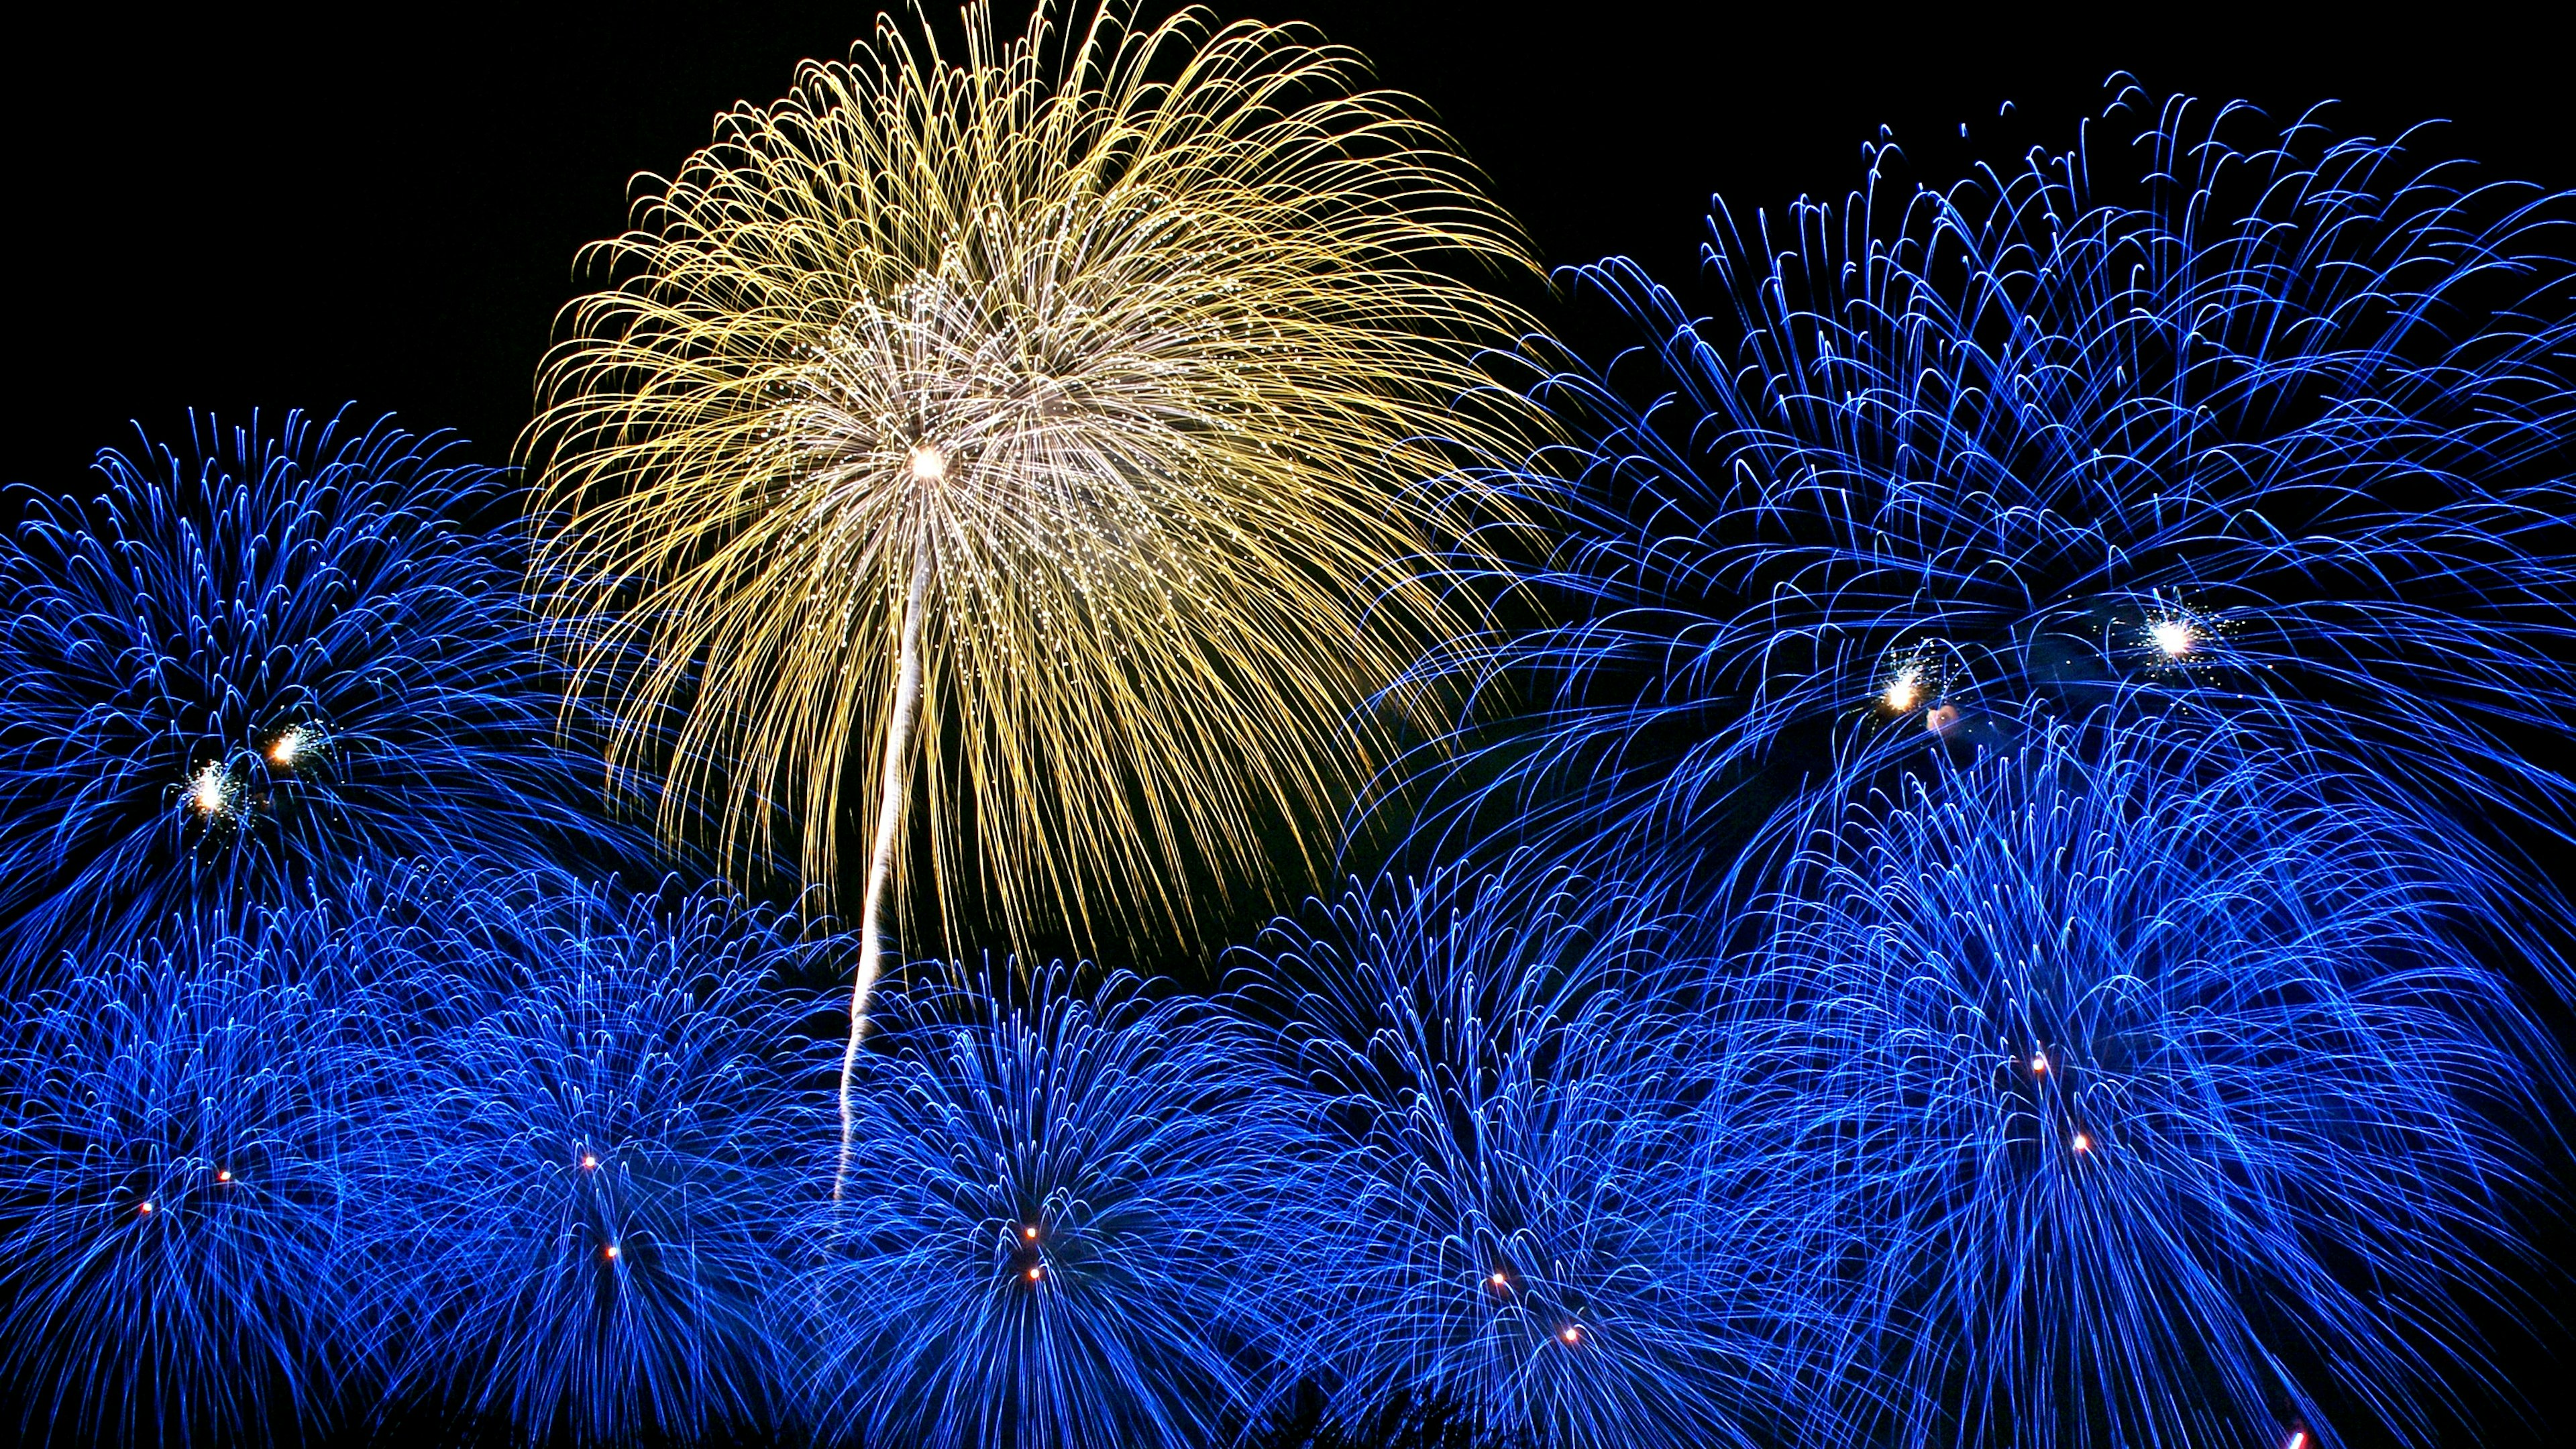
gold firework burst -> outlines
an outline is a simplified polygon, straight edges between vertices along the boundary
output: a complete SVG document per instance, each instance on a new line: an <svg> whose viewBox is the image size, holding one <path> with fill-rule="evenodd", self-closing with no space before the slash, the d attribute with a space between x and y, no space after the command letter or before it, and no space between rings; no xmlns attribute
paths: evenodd
<svg viewBox="0 0 2576 1449"><path fill-rule="evenodd" d="M593 250L613 284L569 307L527 443L560 528L544 565L585 584L577 608L623 607L621 632L586 640L593 670L639 650L648 662L609 681L636 722L623 748L654 750L647 719L683 712L661 776L664 828L679 829L681 799L719 800L728 860L792 853L811 886L838 883L845 802L867 834L863 935L880 940L883 901L924 868L906 859L907 811L927 811L928 879L942 908L971 883L986 892L1014 937L1047 920L1089 939L1110 920L1187 935L1195 918L1185 861L1223 882L1265 878L1260 826L1283 824L1306 851L1408 716L1426 721L1439 702L1393 687L1419 649L1475 624L1421 563L1460 517L1460 456L1512 453L1530 422L1478 369L1478 355L1527 332L1523 316L1454 272L1533 266L1516 232L1407 98L1366 88L1363 61L1297 27L1216 23L1197 10L1145 31L1111 0L1059 38L1045 5L1015 39L970 5L962 65L885 18L847 64L806 63L785 101L731 112L673 180L646 182L630 232ZM792 849L771 831L782 812L799 821Z"/></svg>

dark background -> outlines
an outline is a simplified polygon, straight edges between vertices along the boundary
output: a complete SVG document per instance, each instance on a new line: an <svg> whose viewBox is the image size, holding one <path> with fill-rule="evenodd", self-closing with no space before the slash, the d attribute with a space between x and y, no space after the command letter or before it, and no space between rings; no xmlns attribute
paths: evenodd
<svg viewBox="0 0 2576 1449"><path fill-rule="evenodd" d="M870 28L876 4L594 4L551 8L353 7L337 20L136 11L104 3L21 10L0 50L0 105L7 108L7 330L14 383L0 394L0 478L75 489L95 448L125 439L129 418L165 431L187 407L392 409L414 426L454 426L498 462L529 413L530 381L581 243L619 230L632 173L675 168L730 102L782 95L800 56L837 56ZM1860 179L1860 147L1885 124L1927 178L1954 176L1966 154L2012 152L2005 134L2066 143L2121 69L2152 90L2251 100L2284 121L2318 100L2341 99L2344 126L2383 135L2432 117L2451 121L2431 143L2552 185L2573 184L2561 50L2538 34L2449 4L2415 9L2405 26L2312 23L2118 5L2097 30L2066 7L2018 24L1975 18L1976 6L1917 7L1893 23L1827 4L1728 8L1578 0L1524 18L1507 6L1432 0L1250 0L1224 13L1308 19L1375 58L1384 81L1428 99L1555 266L1626 251L1673 280L1690 271L1712 191L1742 210L1848 190Z"/></svg>
<svg viewBox="0 0 2576 1449"><path fill-rule="evenodd" d="M529 414L531 378L555 311L575 293L575 249L622 226L631 174L674 169L730 102L781 95L800 56L838 56L871 28L874 4L594 4L546 9L383 8L360 18L138 14L102 4L9 22L0 75L7 125L8 388L0 389L0 478L77 491L92 452L129 437L129 418L167 435L189 407L392 411L413 427L457 427L498 463ZM2150 91L2250 100L2281 121L2330 99L2337 129L2381 136L2439 118L2419 153L2477 157L2492 174L2574 185L2562 49L2521 25L2452 4L2412 10L2402 26L2120 6L2100 24L1980 18L1968 7L1918 7L1894 23L1829 5L1726 9L1590 0L1525 19L1506 7L1439 0L1263 0L1222 13L1311 20L1374 58L1384 82L1426 98L1556 267L1624 251L1671 281L1691 274L1711 192L1740 212L1850 190L1882 125L1926 180L1954 178L1972 156L2010 159L2031 138L2065 146L2124 71ZM2500 1366L2537 1407L2537 1423L2498 1419L2450 1443L2552 1442L2576 1424L2558 1351L2504 1336ZM1579 340L1587 326L1533 291L1532 301Z"/></svg>

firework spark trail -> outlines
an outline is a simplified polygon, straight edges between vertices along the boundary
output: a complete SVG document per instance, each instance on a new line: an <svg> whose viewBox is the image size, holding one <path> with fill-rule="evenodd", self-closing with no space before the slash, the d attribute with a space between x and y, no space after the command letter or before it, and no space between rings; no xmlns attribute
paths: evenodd
<svg viewBox="0 0 2576 1449"><path fill-rule="evenodd" d="M925 795L930 885L944 921L968 884L983 887L1014 940L1053 920L1089 940L1110 929L1189 934L1194 869L1229 889L1275 870L1262 831L1280 827L1304 854L1383 753L1390 726L1438 714L1424 691L1392 687L1418 652L1477 624L1455 594L1416 574L1455 512L1453 450L1515 456L1533 416L1487 384L1477 355L1528 330L1514 309L1439 270L1457 263L1528 270L1521 241L1406 98L1361 88L1363 63L1300 29L1217 22L1200 10L1140 31L1125 0L1106 0L1060 37L1045 5L1016 40L998 34L988 5L967 7L962 65L888 19L847 64L807 64L785 101L731 112L673 180L647 182L631 231L591 254L616 282L570 307L527 446L568 519L548 562L595 586L587 605L633 600L620 631L582 635L587 665L636 710L688 707L674 750L620 740L621 763L660 769L682 798L721 797L728 859L764 857L782 819L794 819L803 882L837 889L845 780L871 782L867 919L907 899L906 801ZM853 992L853 1034L865 1029L866 973Z"/></svg>
<svg viewBox="0 0 2576 1449"><path fill-rule="evenodd" d="M2023 746L1956 768L1935 757L1804 840L1763 905L1762 943L1720 978L1747 1030L1792 1034L1806 1063L1774 1105L1806 1120L1811 1159L1834 1164L1819 1197L1866 1252L1859 1356L1892 1386L1883 1416L1851 1415L1845 1441L1921 1445L2281 1444L2295 1423L2415 1441L2486 1372L2480 1325L2530 1317L2516 1202L2531 1202L2529 1147L2516 1134L2566 1100L2567 1064L2503 970L2518 943L2494 938L2485 885L2362 782L2180 723L2069 723L2032 715Z"/></svg>
<svg viewBox="0 0 2576 1449"><path fill-rule="evenodd" d="M1346 1435L1382 1431L1390 1407L1442 1407L1465 1414L1478 1439L1544 1446L1754 1444L1809 1413L1832 1337L1832 1307L1793 1265L1817 1249L1820 1220L1790 1140L1763 1140L1776 1115L1754 1111L1768 1048L1713 1040L1674 1004L1686 969L1667 926L1627 892L1557 872L1458 875L1364 892L1277 925L1246 955L1262 1017L1288 1021L1287 1049L1312 1086L1328 1150L1311 1161L1302 1194L1267 1225L1301 1308L1302 1368L1332 1387L1327 1421Z"/></svg>
<svg viewBox="0 0 2576 1449"><path fill-rule="evenodd" d="M834 1196L840 1196L853 1129L856 1057L861 1044L864 1009L882 965L884 895L892 870L908 789L908 741L922 684L919 643L922 609L933 568L931 549L919 547L901 626L896 691L887 724L887 742L883 755L879 810L868 871L860 938L865 943L852 988L853 1022L842 1055L838 1107L843 1147L835 1177Z"/></svg>
<svg viewBox="0 0 2576 1449"><path fill-rule="evenodd" d="M949 1449L1180 1449L1217 1442L1256 1419L1293 1354L1280 1324L1293 1270L1266 1252L1263 1229L1303 1142L1282 1072L1267 1064L1245 1028L1201 1003L1151 1001L1133 976L1094 981L1060 965L1019 976L1017 968L892 992L882 1002L880 1048L865 1058L847 1195L804 1236L818 1248L794 1301L806 1316L794 1357L814 1366L817 1424L828 1437Z"/></svg>
<svg viewBox="0 0 2576 1449"><path fill-rule="evenodd" d="M1745 225L1721 208L1707 259L1725 305L1704 319L1629 262L1614 259L1567 274L1635 326L1638 344L1607 370L1567 369L1535 393L1581 440L1491 482L1564 521L1562 549L1530 580L1567 621L1495 648L1475 639L1426 665L1506 666L1534 678L1544 709L1532 729L1457 759L1466 812L1539 810L1505 839L1550 839L1585 859L1647 841L1673 858L1738 859L1739 837L1810 770L1826 774L1812 801L1830 816L1839 784L1926 749L1992 747L2022 701L2205 712L2338 767L2409 781L2428 821L2473 849L2510 852L2514 835L2567 834L2576 779L2548 749L2576 720L2566 656L2576 651L2576 397L2566 369L2576 318L2566 198L2411 160L2414 134L2389 143L2336 138L2312 115L2272 135L2246 109L2172 100L2143 123L2128 91L2086 142L1932 190L1895 179L1892 148L1874 154L1866 188L1842 204L1804 203ZM2537 870L2508 887L2555 900Z"/></svg>
<svg viewBox="0 0 2576 1449"><path fill-rule="evenodd" d="M29 496L26 522L0 546L0 890L12 978L36 975L53 954L196 921L217 928L258 908L339 893L362 873L420 853L457 850L515 864L622 857L646 845L603 821L587 710L563 705L537 644L538 618L524 600L526 555L513 537L475 534L475 517L509 501L498 472L453 461L450 440L406 434L383 420L360 432L290 413L274 436L196 416L185 447L102 452L94 500Z"/></svg>

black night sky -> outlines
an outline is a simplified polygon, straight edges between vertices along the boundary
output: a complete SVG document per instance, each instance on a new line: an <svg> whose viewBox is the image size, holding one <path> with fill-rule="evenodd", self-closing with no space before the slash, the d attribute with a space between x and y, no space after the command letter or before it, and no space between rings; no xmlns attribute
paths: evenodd
<svg viewBox="0 0 2576 1449"><path fill-rule="evenodd" d="M381 9L324 20L198 10L145 22L113 7L58 7L41 28L17 21L1 95L13 144L7 271L17 285L0 477L70 487L96 447L125 439L129 418L163 431L188 407L395 410L410 427L456 427L496 462L527 417L531 378L555 310L573 295L576 248L620 229L631 174L675 167L728 104L781 95L800 56L837 56L869 28L872 6L747 4ZM2399 24L2269 22L2240 7L2101 11L2108 24L2075 23L2072 9L2009 22L1928 6L1888 21L1845 10L1611 3L1553 8L1388 0L1221 7L1227 15L1307 19L1373 58L1385 83L1426 98L1556 267L1625 252L1676 282L1691 271L1712 192L1740 211L1849 190L1861 177L1860 148L1886 128L1925 179L1948 179L1966 159L2067 142L2122 70L2150 91L2249 100L2283 121L2318 101L2337 100L2343 129L2384 136L2421 120L2446 120L2444 146L2504 173L2561 186L2573 182L2554 50L2524 28L2453 5L2413 11Z"/></svg>
<svg viewBox="0 0 2576 1449"><path fill-rule="evenodd" d="M484 461L503 462L530 409L531 381L555 312L578 292L575 251L622 228L630 175L675 168L728 105L782 95L800 57L837 57L870 31L873 5L747 3L345 7L326 19L198 6L173 15L91 3L12 17L0 84L10 140L5 266L12 384L0 393L0 479L77 492L93 452L131 438L129 419L167 437L187 409L394 412L408 428L456 428ZM2034 142L2065 147L2123 73L2148 92L2247 100L2281 122L2328 100L2340 131L2380 136L2439 120L2416 154L2474 157L2489 174L2573 187L2564 48L2512 21L2455 4L2411 8L2391 23L2344 14L2274 20L2244 8L2064 7L2002 20L1959 6L1914 6L1892 21L1840 6L1732 7L1608 0L1530 9L1448 0L1228 0L1221 15L1308 20L1372 58L1385 84L1420 96L1457 137L1553 268L1624 252L1674 283L1692 274L1712 192L1743 213L1858 185L1864 145L1891 138L1924 181L1947 182L1979 156L2006 161ZM2504 1369L2537 1405L2537 1420L2447 1442L2553 1442L2567 1416L2561 1368L2517 1347ZM1532 286L1529 303L1580 346L1591 324Z"/></svg>

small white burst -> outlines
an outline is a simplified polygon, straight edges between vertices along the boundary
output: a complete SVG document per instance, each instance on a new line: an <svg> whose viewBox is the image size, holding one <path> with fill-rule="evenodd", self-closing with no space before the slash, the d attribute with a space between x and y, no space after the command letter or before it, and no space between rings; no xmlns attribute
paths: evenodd
<svg viewBox="0 0 2576 1449"><path fill-rule="evenodd" d="M1880 697L1888 709L1900 713L1912 710L1920 701L1921 691L1918 671L1909 668L1896 676L1886 687Z"/></svg>
<svg viewBox="0 0 2576 1449"><path fill-rule="evenodd" d="M2169 659L2180 659L2192 653L2199 645L2203 637L2201 631L2189 620L2181 618L2169 618L2151 623L2147 631L2151 644Z"/></svg>
<svg viewBox="0 0 2576 1449"><path fill-rule="evenodd" d="M910 453L910 473L916 482L930 484L942 481L946 476L948 460L946 453L935 445L925 443L914 446Z"/></svg>
<svg viewBox="0 0 2576 1449"><path fill-rule="evenodd" d="M190 789L191 805L201 813L210 816L222 814L228 807L230 793L227 779L220 764L208 763L195 776Z"/></svg>

